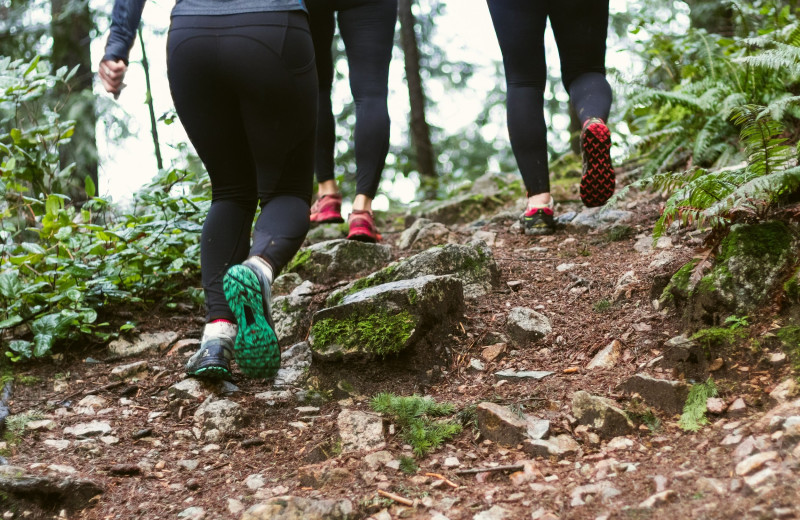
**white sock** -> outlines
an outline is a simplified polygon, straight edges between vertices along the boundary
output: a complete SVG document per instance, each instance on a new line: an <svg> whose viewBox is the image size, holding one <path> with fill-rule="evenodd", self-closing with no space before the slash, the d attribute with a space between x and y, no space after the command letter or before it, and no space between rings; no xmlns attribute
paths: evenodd
<svg viewBox="0 0 800 520"><path fill-rule="evenodd" d="M259 256L250 256L244 263L249 267L257 270L265 276L268 280L270 284L273 282L273 271L271 265L263 258Z"/></svg>
<svg viewBox="0 0 800 520"><path fill-rule="evenodd" d="M238 328L237 324L223 320L217 320L206 324L203 331L203 335L201 340L201 344L212 338L228 337L232 340L234 340L237 334Z"/></svg>

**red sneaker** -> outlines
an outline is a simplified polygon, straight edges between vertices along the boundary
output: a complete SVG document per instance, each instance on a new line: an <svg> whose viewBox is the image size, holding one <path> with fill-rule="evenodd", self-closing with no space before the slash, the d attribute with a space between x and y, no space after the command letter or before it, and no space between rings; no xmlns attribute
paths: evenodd
<svg viewBox="0 0 800 520"><path fill-rule="evenodd" d="M581 137L581 144L583 164L583 172L580 187L580 195L585 207L595 207L604 205L614 193L615 185L615 173L611 162L610 153L611 140L609 128L600 118L591 118L585 122Z"/></svg>
<svg viewBox="0 0 800 520"><path fill-rule="evenodd" d="M349 231L347 239L373 243L380 241L382 238L376 229L372 212L363 210L353 210L348 217Z"/></svg>
<svg viewBox="0 0 800 520"><path fill-rule="evenodd" d="M341 215L342 196L339 194L324 195L318 198L311 207L310 221L313 223L343 223L344 221Z"/></svg>

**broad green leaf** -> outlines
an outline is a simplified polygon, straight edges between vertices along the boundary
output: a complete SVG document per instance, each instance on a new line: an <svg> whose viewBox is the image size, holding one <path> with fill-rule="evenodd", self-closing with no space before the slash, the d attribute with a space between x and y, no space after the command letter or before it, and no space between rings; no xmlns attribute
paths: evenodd
<svg viewBox="0 0 800 520"><path fill-rule="evenodd" d="M6 329L14 326L22 322L23 318L18 315L14 315L9 318L0 322L0 329Z"/></svg>
<svg viewBox="0 0 800 520"><path fill-rule="evenodd" d="M16 299L24 287L20 281L18 273L13 271L7 271L0 274L0 295L6 298L12 299Z"/></svg>
<svg viewBox="0 0 800 520"><path fill-rule="evenodd" d="M90 176L86 176L84 180L85 182L85 189L87 197L90 199L94 197L96 193L96 187L93 181ZM87 216L84 221L90 221Z"/></svg>
<svg viewBox="0 0 800 520"><path fill-rule="evenodd" d="M31 357L31 353L32 343L28 341L22 340L11 340L8 345L10 350L19 354L21 358L30 359Z"/></svg>

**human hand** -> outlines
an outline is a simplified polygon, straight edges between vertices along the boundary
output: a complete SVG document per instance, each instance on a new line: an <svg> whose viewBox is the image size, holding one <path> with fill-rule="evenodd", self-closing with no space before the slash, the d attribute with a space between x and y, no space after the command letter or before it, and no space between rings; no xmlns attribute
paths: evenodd
<svg viewBox="0 0 800 520"><path fill-rule="evenodd" d="M98 74L106 91L113 94L116 100L119 96L122 89L126 86L123 82L124 77L127 70L127 65L121 60L111 61L113 60L103 60L100 64Z"/></svg>

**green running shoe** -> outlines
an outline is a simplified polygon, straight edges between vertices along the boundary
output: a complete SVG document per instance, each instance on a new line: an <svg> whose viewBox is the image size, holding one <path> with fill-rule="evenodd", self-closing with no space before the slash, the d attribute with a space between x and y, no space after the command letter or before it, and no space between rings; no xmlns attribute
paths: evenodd
<svg viewBox="0 0 800 520"><path fill-rule="evenodd" d="M232 266L223 278L223 290L229 305L238 323L238 330L234 346L234 356L241 371L248 377L263 379L273 377L280 367L280 351L271 315L271 293L270 284L258 269L250 268L245 264Z"/></svg>

